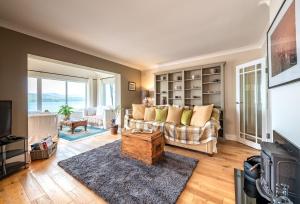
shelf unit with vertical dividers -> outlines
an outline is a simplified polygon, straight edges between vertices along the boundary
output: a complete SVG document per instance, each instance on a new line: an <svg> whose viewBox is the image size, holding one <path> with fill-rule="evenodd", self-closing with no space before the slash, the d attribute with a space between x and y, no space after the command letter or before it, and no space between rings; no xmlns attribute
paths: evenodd
<svg viewBox="0 0 300 204"><path fill-rule="evenodd" d="M224 113L224 70L225 62L221 62L217 63L209 64L185 68L155 73L155 105L171 105L186 106L205 105L214 104L214 106L222 111L222 118ZM221 117L221 126L223 122Z"/></svg>

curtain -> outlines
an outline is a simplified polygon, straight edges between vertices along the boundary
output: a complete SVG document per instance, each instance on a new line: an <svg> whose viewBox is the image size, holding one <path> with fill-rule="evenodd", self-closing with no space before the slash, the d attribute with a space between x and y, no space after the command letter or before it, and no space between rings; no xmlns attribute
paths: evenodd
<svg viewBox="0 0 300 204"><path fill-rule="evenodd" d="M114 107L116 103L115 100L116 91L115 86L115 78L109 78L105 79L100 79L98 85L99 90L98 93L98 105L103 106L105 106Z"/></svg>

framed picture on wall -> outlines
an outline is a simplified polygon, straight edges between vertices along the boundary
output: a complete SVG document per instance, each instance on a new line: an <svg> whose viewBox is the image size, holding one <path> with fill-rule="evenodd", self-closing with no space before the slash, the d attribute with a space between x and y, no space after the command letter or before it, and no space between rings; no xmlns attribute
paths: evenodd
<svg viewBox="0 0 300 204"><path fill-rule="evenodd" d="M131 91L136 91L136 83L134 82L128 82L128 90Z"/></svg>
<svg viewBox="0 0 300 204"><path fill-rule="evenodd" d="M268 31L267 36L267 45L269 74L269 88L271 88L289 83L300 80L300 60L298 56L300 52L300 38L299 34L300 24L300 18L299 14L300 2L295 0L285 0L278 12Z"/></svg>

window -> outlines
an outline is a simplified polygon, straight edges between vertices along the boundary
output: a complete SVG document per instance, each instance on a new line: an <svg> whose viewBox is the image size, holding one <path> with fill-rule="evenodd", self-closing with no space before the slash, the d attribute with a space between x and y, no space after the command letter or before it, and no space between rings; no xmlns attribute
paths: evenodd
<svg viewBox="0 0 300 204"><path fill-rule="evenodd" d="M50 112L58 112L58 111L60 107L61 106L66 104L66 82L64 81L53 80L47 79L42 79L42 111L46 111L47 110Z"/></svg>
<svg viewBox="0 0 300 204"><path fill-rule="evenodd" d="M37 107L37 79L35 78L28 78L28 111L30 112L34 112L38 110Z"/></svg>
<svg viewBox="0 0 300 204"><path fill-rule="evenodd" d="M67 89L68 87L67 96L67 104L72 107L76 110L81 110L85 108L86 106L86 83L78 82L67 82Z"/></svg>
<svg viewBox="0 0 300 204"><path fill-rule="evenodd" d="M86 106L86 102L87 96L86 98L87 89L86 82L78 82L62 80L48 79L35 78L29 77L28 80L28 111L31 112L41 111L58 112L61 106L67 104L75 109L73 111L82 111Z"/></svg>

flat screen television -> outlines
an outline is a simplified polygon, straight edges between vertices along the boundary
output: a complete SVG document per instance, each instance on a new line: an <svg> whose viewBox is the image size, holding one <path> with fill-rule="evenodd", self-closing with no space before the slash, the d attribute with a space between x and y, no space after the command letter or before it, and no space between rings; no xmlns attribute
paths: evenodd
<svg viewBox="0 0 300 204"><path fill-rule="evenodd" d="M3 137L11 135L12 131L12 101L4 101L0 100L0 138Z"/></svg>

